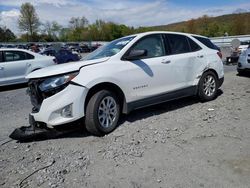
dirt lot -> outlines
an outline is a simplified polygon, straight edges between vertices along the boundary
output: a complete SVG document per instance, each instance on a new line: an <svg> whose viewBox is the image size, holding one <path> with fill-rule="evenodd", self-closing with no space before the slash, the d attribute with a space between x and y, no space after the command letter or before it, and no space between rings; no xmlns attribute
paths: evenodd
<svg viewBox="0 0 250 188"><path fill-rule="evenodd" d="M114 132L107 136L101 138L88 135L84 131L71 134L63 138L44 141L25 143L19 143L15 141L6 142L10 133L16 128L27 124L28 114L31 108L28 96L25 95L25 89L0 92L0 187L97 187L106 188L121 187L142 188L173 187L177 188L188 187L194 188L199 187L249 187L250 181L250 77L242 77L236 76L236 72L230 71L225 74L225 82L221 89L220 94L216 100L206 103L200 103L196 98L188 98L167 103L132 112L131 114L122 118L120 125Z"/></svg>

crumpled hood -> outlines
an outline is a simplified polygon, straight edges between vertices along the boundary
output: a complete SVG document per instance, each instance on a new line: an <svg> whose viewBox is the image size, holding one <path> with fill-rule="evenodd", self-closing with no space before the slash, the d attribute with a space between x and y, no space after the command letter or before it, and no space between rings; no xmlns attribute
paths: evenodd
<svg viewBox="0 0 250 188"><path fill-rule="evenodd" d="M50 66L42 69L40 69L31 73L26 76L26 79L30 79L47 77L55 75L57 75L70 72L78 71L81 67L88 66L94 64L101 63L106 61L110 58L108 57L106 57L104 58L92 60L83 61L73 62L57 65Z"/></svg>

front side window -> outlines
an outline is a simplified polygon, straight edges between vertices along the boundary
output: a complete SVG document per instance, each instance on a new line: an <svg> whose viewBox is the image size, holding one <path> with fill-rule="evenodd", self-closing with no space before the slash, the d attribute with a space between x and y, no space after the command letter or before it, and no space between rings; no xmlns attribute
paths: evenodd
<svg viewBox="0 0 250 188"><path fill-rule="evenodd" d="M135 36L129 36L131 37L126 37L115 40L99 48L82 59L83 60L90 60L97 59L105 57L110 57L116 54L122 50L127 44L135 38Z"/></svg>
<svg viewBox="0 0 250 188"><path fill-rule="evenodd" d="M177 54L186 53L190 52L190 48L188 42L186 38L187 37L183 35L173 34L167 34L168 41L171 53L172 54Z"/></svg>
<svg viewBox="0 0 250 188"><path fill-rule="evenodd" d="M5 62L16 61L25 60L26 58L25 52L17 51L4 51L3 54L4 52L4 56Z"/></svg>
<svg viewBox="0 0 250 188"><path fill-rule="evenodd" d="M164 56L165 54L165 50L162 36L158 34L157 35L153 35L147 36L141 39L132 47L130 51L133 50L146 50L147 54L147 55L142 58L150 58Z"/></svg>

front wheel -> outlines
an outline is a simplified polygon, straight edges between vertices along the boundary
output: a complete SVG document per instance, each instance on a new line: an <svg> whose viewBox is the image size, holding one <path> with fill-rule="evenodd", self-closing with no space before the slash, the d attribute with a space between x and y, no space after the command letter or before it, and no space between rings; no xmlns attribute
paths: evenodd
<svg viewBox="0 0 250 188"><path fill-rule="evenodd" d="M119 101L116 95L112 92L105 90L101 90L93 95L90 99L88 103L86 108L85 123L86 129L91 133L99 136L107 134L113 131L116 127L119 119L120 113L120 106Z"/></svg>
<svg viewBox="0 0 250 188"><path fill-rule="evenodd" d="M199 87L198 94L201 100L204 101L209 101L215 99L217 95L218 89L218 79L216 75L211 71L207 71L209 72L205 72L202 76L199 83Z"/></svg>

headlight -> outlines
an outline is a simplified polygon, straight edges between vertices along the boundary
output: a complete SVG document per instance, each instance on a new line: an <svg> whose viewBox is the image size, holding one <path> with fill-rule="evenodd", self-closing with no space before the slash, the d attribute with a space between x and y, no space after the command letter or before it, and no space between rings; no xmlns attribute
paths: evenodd
<svg viewBox="0 0 250 188"><path fill-rule="evenodd" d="M43 92L44 91L48 91L52 89L54 89L67 84L68 83L78 75L78 72L74 72L76 73L72 73L64 75L48 78L46 79L39 85L39 89Z"/></svg>

